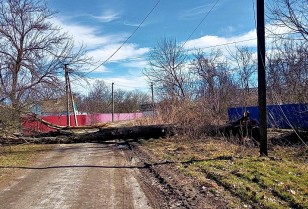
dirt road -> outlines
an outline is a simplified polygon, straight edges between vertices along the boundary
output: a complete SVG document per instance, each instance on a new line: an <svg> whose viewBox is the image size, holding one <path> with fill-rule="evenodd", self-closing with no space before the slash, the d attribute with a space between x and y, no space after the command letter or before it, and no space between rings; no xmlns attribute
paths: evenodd
<svg viewBox="0 0 308 209"><path fill-rule="evenodd" d="M0 191L0 205L1 209L10 209L30 208L37 209L42 208L46 209L87 208L111 208L120 209L128 208L143 209L154 208L151 204L151 193L146 191L145 187L140 184L138 179L140 174L133 162L126 157L121 149L115 145L101 144L78 144L60 145L54 150L38 160L33 166L14 168L21 171L21 175Z"/></svg>

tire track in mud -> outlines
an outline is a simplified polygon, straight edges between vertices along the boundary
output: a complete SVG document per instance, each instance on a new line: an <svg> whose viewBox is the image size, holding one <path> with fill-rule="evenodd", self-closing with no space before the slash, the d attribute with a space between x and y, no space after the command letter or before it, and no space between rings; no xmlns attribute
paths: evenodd
<svg viewBox="0 0 308 209"><path fill-rule="evenodd" d="M133 152L135 156L139 161L139 163L143 163L146 169L140 169L141 176L147 185L151 185L152 188L156 188L156 193L157 197L162 199L161 200L158 208L171 209L197 209L201 208L208 209L212 209L216 208L223 209L228 208L226 203L223 198L224 197L219 198L214 196L209 190L199 183L193 179L186 176L178 171L177 170L175 164L171 162L171 163L158 162L155 156L153 155L147 150L143 148L137 144L130 144L133 148Z"/></svg>

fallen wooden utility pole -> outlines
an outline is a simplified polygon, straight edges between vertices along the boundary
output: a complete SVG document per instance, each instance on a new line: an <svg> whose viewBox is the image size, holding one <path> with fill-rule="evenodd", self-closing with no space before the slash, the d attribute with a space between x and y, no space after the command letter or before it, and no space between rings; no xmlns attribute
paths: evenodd
<svg viewBox="0 0 308 209"><path fill-rule="evenodd" d="M78 134L71 132L67 132L60 130L44 134L41 134L36 137L19 137L7 139L5 138L0 138L0 144L16 144L29 143L44 144L67 143L78 143L93 142L100 143L117 139L128 140L132 140L157 138L170 136L175 134L176 128L174 125L149 125L147 126L134 126L130 127L108 128L102 128L95 132Z"/></svg>

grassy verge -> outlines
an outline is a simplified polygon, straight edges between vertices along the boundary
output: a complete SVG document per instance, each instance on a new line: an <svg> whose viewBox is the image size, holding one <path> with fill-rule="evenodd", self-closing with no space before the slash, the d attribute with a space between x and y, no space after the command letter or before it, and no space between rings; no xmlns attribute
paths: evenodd
<svg viewBox="0 0 308 209"><path fill-rule="evenodd" d="M40 154L46 151L53 149L54 145L38 145L26 144L26 145L4 146L0 146L0 182L4 181L8 177L14 172L14 169L10 167L17 167L30 165L36 158L40 156L39 154Z"/></svg>
<svg viewBox="0 0 308 209"><path fill-rule="evenodd" d="M169 160L177 162L177 166L180 171L201 181L211 181L225 189L227 195L235 196L244 204L252 205L256 208L308 208L308 163L307 159L308 153L308 148L292 147L272 147L269 157L259 157L258 148L247 148L235 145L229 142L222 140L205 139L201 141L196 141L171 139L167 140L145 142L143 146L159 160ZM240 208L239 203L231 202L229 207ZM209 186L215 184L207 183ZM186 161L191 163L182 163ZM214 186L212 191L215 192Z"/></svg>

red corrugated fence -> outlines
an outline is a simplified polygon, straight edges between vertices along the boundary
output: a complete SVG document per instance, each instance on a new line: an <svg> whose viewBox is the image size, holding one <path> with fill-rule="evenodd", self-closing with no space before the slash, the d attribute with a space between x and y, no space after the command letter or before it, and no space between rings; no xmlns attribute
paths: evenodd
<svg viewBox="0 0 308 209"><path fill-rule="evenodd" d="M36 120L31 119L30 115L22 118L22 125L23 133L26 134L32 134L38 132L42 132L44 133L47 132L55 130L47 126ZM113 121L112 120L112 114L85 114L83 115L77 115L77 121L79 126L84 126L91 125L99 123L104 123ZM66 116L62 115L60 116L41 116L40 118L50 123L57 125L63 126L67 126L67 120ZM118 121L131 120L139 118L144 116L143 113L115 113L114 116L114 121ZM70 115L71 126L76 126L74 116Z"/></svg>

